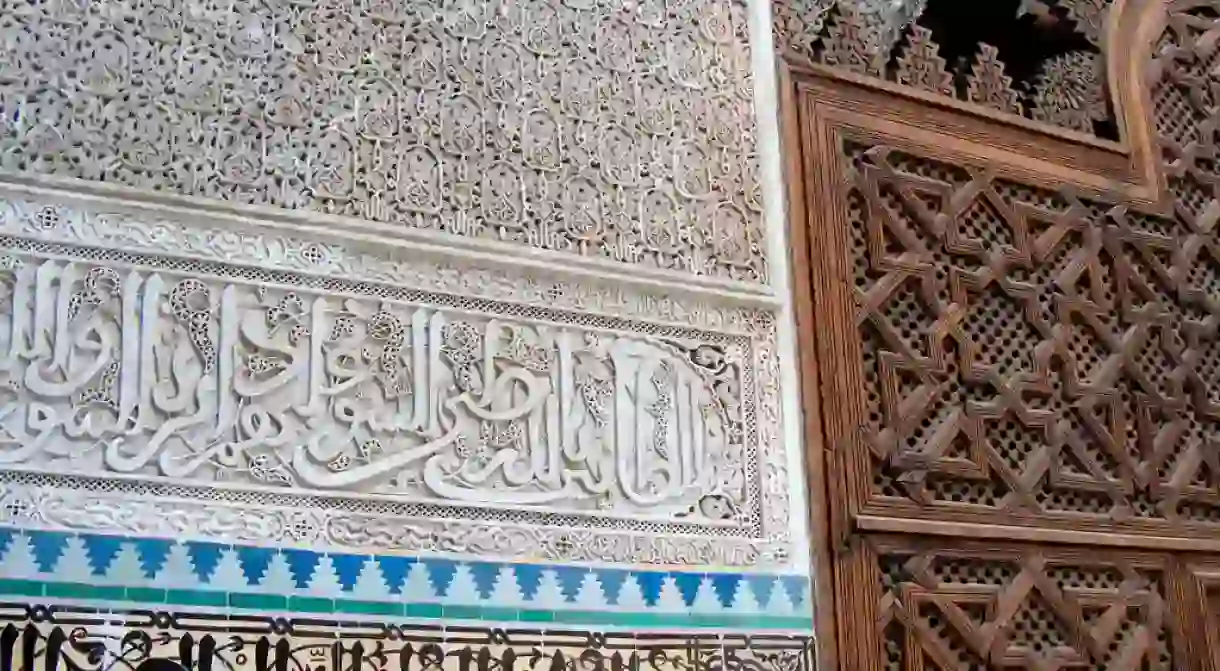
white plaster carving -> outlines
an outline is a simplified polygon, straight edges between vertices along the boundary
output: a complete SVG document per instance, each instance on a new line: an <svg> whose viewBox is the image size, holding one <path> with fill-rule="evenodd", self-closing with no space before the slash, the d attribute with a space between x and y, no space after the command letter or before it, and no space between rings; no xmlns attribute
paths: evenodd
<svg viewBox="0 0 1220 671"><path fill-rule="evenodd" d="M609 289L576 280L540 282L523 274L493 273L388 247L376 254L338 240L245 232L164 218L91 210L49 201L0 201L0 379L0 502L6 512L42 525L328 545L355 549L392 548L584 560L743 565L783 563L788 558L790 484L780 427L774 312L651 296L622 285Z"/></svg>
<svg viewBox="0 0 1220 671"><path fill-rule="evenodd" d="M758 189L746 10L742 0L203 0L188 3L171 0L9 0L0 8L0 171L86 179L137 189L351 217L703 276L763 283L767 278Z"/></svg>

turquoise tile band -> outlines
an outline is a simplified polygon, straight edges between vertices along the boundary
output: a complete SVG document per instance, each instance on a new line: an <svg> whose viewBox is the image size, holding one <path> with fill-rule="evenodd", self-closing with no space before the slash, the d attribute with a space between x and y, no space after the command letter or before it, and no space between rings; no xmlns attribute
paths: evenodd
<svg viewBox="0 0 1220 671"><path fill-rule="evenodd" d="M806 576L649 570L477 561L391 555L359 555L163 539L0 528L0 595L309 614L329 613L478 622L544 622L577 625L667 629L688 628L810 632L813 625Z"/></svg>

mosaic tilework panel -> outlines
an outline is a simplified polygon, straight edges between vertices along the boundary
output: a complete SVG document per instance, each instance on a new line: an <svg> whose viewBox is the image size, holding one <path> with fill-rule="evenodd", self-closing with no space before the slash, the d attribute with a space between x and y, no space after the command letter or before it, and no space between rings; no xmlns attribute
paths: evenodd
<svg viewBox="0 0 1220 671"><path fill-rule="evenodd" d="M279 612L344 613L432 619L510 622L525 621L632 627L704 627L807 631L813 628L808 579L804 576L607 569L572 566L470 561L390 555L359 555L163 539L2 529L0 535L0 591L13 596L93 600Z"/></svg>
<svg viewBox="0 0 1220 671"><path fill-rule="evenodd" d="M293 671L530 671L588 669L623 671L809 671L813 669L809 636L720 634L630 633L594 629L409 625L335 619L257 616L229 617L169 610L114 611L40 604L0 603L0 668L27 671L86 668L90 671Z"/></svg>

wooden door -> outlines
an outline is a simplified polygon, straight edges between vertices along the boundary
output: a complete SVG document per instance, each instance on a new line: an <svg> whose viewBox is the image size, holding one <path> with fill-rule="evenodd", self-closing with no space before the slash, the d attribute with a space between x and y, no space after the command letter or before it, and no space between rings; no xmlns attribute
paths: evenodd
<svg viewBox="0 0 1220 671"><path fill-rule="evenodd" d="M1220 69L1220 0L1064 0L1049 4L1051 19L1073 21L1096 49L1049 58L1024 90L1015 90L996 51L981 46L970 67L951 73L927 29L908 27L886 60L863 47L861 18L847 13L814 22L787 2L774 6L786 65L781 73L807 421L814 521L826 543L818 553L821 663L825 669L1220 669Z"/></svg>

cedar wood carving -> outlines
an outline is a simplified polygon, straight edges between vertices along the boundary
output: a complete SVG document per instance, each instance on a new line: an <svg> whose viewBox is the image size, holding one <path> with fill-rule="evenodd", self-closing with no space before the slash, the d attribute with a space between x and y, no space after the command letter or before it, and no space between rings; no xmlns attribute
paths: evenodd
<svg viewBox="0 0 1220 671"><path fill-rule="evenodd" d="M1080 119L1024 118L942 95L949 86L936 62L901 62L896 82L869 77L867 70L787 58L781 74L799 312L813 513L819 547L819 656L823 669L1220 669L1220 343L1220 169L1216 164L1220 92L1220 0L1117 0L1099 28L1107 89L1119 136L1112 142L1071 130ZM1062 84L1039 95L1059 96L1093 64L1064 62Z"/></svg>

